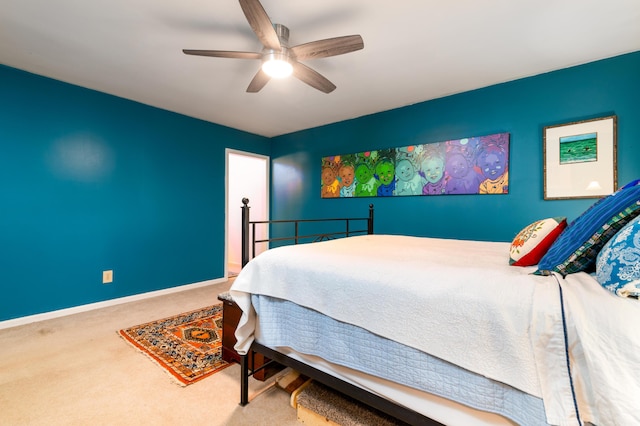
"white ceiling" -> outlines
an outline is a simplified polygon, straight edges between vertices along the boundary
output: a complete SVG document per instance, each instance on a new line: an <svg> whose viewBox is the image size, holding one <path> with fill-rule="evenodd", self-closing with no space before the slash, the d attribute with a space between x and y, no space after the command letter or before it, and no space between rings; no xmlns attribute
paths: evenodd
<svg viewBox="0 0 640 426"><path fill-rule="evenodd" d="M237 0L0 0L0 63L9 66L219 124L270 137L340 121L540 73L640 50L640 0L321 0L261 0L272 21L290 27L290 45L344 35L361 34L365 49L343 55L304 62L333 82L338 89L327 95L295 79L272 80L256 95L244 92L260 65L260 61L183 55L182 49L200 49L260 51L261 45L247 22Z"/></svg>

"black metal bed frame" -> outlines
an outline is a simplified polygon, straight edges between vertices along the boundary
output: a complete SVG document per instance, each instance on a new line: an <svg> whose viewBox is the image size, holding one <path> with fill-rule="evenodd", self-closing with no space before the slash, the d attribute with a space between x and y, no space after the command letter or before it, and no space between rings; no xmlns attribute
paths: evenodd
<svg viewBox="0 0 640 426"><path fill-rule="evenodd" d="M260 221L250 221L248 198L242 198L242 266L244 267L255 254L256 243L275 241L293 241L296 245L302 240L309 239L313 242L361 234L373 234L374 209L373 204L369 204L369 215L365 218L346 218ZM437 426L442 424L423 415L333 376L254 341L248 354L240 356L241 372L240 406L249 404L249 377L267 367L272 363L277 363L291 368L325 385L408 424L414 425ZM260 224L269 225L275 223L294 223L294 235L290 237L279 237L271 239L255 240L255 225ZM331 222L345 222L345 230L336 232L303 235L299 234L299 224L307 222ZM257 352L271 360L257 369L249 368L256 364L252 358ZM368 229L351 230L350 223L354 221L366 221Z"/></svg>
<svg viewBox="0 0 640 426"><path fill-rule="evenodd" d="M347 237L360 234L373 234L374 212L373 204L369 204L369 212L368 217L352 218L305 219L283 220L272 220L250 221L250 212L249 201L246 197L242 199L243 206L241 207L242 213L242 268L255 256L256 244L261 243L266 243L278 241L293 241L294 245L303 242L315 242L343 237ZM256 225L271 225L274 224L294 224L294 232L292 236L279 237L262 239L256 239L255 235ZM339 231L324 233L300 234L300 223L327 223L329 222L343 222L345 226L343 231ZM351 222L361 222L366 220L367 224L366 229L352 229Z"/></svg>

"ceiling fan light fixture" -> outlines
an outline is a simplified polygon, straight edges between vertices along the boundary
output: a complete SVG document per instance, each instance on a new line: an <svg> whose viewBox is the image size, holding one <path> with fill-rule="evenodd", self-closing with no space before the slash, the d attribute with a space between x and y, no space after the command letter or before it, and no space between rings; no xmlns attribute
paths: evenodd
<svg viewBox="0 0 640 426"><path fill-rule="evenodd" d="M268 75L273 78L285 78L291 75L293 71L292 65L289 61L289 59L287 55L281 52L271 52L265 56L262 66L262 70Z"/></svg>

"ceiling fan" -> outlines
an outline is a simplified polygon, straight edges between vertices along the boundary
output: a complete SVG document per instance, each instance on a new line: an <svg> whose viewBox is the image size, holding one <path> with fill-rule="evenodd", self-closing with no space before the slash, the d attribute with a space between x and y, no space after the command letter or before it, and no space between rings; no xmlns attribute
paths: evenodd
<svg viewBox="0 0 640 426"><path fill-rule="evenodd" d="M260 91L268 82L272 78L281 78L292 74L305 83L325 93L331 92L337 87L326 78L314 70L298 61L339 55L363 49L364 45L361 35L352 35L319 40L289 47L288 43L289 35L289 30L286 26L279 24L273 24L261 4L258 0L239 0L242 9L252 29L264 47L261 52L228 51L216 50L197 50L183 49L184 54L203 56L244 59L262 59L262 65L248 86L247 92L254 93Z"/></svg>

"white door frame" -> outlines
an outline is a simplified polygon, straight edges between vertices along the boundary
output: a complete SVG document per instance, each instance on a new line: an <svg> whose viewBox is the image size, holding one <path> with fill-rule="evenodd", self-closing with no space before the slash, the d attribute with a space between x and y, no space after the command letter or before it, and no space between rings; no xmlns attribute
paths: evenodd
<svg viewBox="0 0 640 426"><path fill-rule="evenodd" d="M229 232L229 215L234 214L241 215L241 197L237 200L231 200L231 205L229 200L230 192L230 184L233 188L234 184L230 183L229 178L230 169L229 168L229 158L231 154L247 157L251 157L264 160L266 164L266 173L264 177L264 182L258 185L264 185L265 197L265 220L269 220L269 206L270 190L269 186L270 166L270 157L254 153L225 148L225 229L224 272L224 277L228 279L229 273L228 267L229 265L229 237L233 234ZM256 182L246 182L247 186L255 187ZM230 212L230 208L233 208L233 212ZM251 207L251 198L249 205ZM267 230L267 239L268 237L268 228Z"/></svg>

